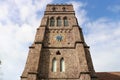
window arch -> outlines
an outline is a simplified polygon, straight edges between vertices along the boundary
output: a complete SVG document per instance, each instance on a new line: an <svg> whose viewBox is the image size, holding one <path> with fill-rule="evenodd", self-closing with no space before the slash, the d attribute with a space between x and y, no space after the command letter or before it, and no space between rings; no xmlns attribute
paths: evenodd
<svg viewBox="0 0 120 80"><path fill-rule="evenodd" d="M59 16L57 19L57 26L61 26L61 18Z"/></svg>
<svg viewBox="0 0 120 80"><path fill-rule="evenodd" d="M65 17L63 18L64 24L64 26L68 26L68 21L67 17Z"/></svg>
<svg viewBox="0 0 120 80"><path fill-rule="evenodd" d="M57 70L57 63L56 58L53 58L52 63L52 72L56 72Z"/></svg>
<svg viewBox="0 0 120 80"><path fill-rule="evenodd" d="M50 20L50 26L54 26L55 22L54 17L51 17Z"/></svg>
<svg viewBox="0 0 120 80"><path fill-rule="evenodd" d="M61 8L64 10L62 11L66 11L66 8L65 7Z"/></svg>
<svg viewBox="0 0 120 80"><path fill-rule="evenodd" d="M51 9L54 11L56 11L56 8L54 7Z"/></svg>
<svg viewBox="0 0 120 80"><path fill-rule="evenodd" d="M65 63L63 58L61 58L60 63L60 72L65 72Z"/></svg>

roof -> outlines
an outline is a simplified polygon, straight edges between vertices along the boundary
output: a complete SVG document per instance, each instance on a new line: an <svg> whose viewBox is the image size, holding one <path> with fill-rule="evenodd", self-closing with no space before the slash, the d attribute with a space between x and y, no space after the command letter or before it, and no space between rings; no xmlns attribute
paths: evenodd
<svg viewBox="0 0 120 80"><path fill-rule="evenodd" d="M120 72L98 72L96 73L99 80L120 80Z"/></svg>

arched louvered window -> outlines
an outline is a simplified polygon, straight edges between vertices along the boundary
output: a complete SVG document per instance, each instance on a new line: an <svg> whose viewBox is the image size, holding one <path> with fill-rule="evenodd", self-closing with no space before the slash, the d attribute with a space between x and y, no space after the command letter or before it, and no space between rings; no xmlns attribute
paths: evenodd
<svg viewBox="0 0 120 80"><path fill-rule="evenodd" d="M59 16L57 19L57 26L61 26L61 18Z"/></svg>
<svg viewBox="0 0 120 80"><path fill-rule="evenodd" d="M67 17L64 17L63 21L64 19L64 26L68 26L68 21Z"/></svg>
<svg viewBox="0 0 120 80"><path fill-rule="evenodd" d="M66 8L65 7L61 8L64 10L62 11L66 11Z"/></svg>
<svg viewBox="0 0 120 80"><path fill-rule="evenodd" d="M65 72L65 63L63 58L61 58L60 63L60 72Z"/></svg>
<svg viewBox="0 0 120 80"><path fill-rule="evenodd" d="M56 8L54 7L51 9L54 11L56 11Z"/></svg>
<svg viewBox="0 0 120 80"><path fill-rule="evenodd" d="M56 58L53 58L52 63L52 72L56 72L57 70L57 63Z"/></svg>
<svg viewBox="0 0 120 80"><path fill-rule="evenodd" d="M50 26L54 26L55 22L54 18L52 18L54 17L50 18Z"/></svg>

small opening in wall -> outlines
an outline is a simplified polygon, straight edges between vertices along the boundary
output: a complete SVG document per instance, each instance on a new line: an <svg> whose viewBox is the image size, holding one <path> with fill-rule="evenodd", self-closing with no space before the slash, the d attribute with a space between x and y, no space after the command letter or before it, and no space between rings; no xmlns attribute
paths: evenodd
<svg viewBox="0 0 120 80"><path fill-rule="evenodd" d="M70 44L69 42L68 44Z"/></svg>
<svg viewBox="0 0 120 80"><path fill-rule="evenodd" d="M62 33L62 30L59 32Z"/></svg>
<svg viewBox="0 0 120 80"><path fill-rule="evenodd" d="M54 11L56 11L56 8L54 7L51 9Z"/></svg>
<svg viewBox="0 0 120 80"><path fill-rule="evenodd" d="M50 45L50 43L47 44Z"/></svg>
<svg viewBox="0 0 120 80"><path fill-rule="evenodd" d="M66 8L65 7L61 8L64 10L62 11L66 11Z"/></svg>
<svg viewBox="0 0 120 80"><path fill-rule="evenodd" d="M62 54L58 51L57 50L56 55L60 55Z"/></svg>
<svg viewBox="0 0 120 80"><path fill-rule="evenodd" d="M59 33L59 31L55 31L58 33Z"/></svg>
<svg viewBox="0 0 120 80"><path fill-rule="evenodd" d="M55 31L52 32L55 33Z"/></svg>

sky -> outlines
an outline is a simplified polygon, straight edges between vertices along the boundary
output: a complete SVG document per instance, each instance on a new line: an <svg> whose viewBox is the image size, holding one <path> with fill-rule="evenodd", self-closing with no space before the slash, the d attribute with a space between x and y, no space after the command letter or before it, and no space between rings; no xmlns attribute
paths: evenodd
<svg viewBox="0 0 120 80"><path fill-rule="evenodd" d="M36 31L40 24L40 22L44 14L45 8L47 4L60 4L62 3L73 4L77 19L79 24L83 31L86 43L90 46L90 50L94 66L96 72L107 72L114 71L112 72L120 71L120 63L119 59L120 55L120 8L120 0L0 0L0 61L1 59L2 63L0 66L0 80L20 80L20 77L23 71L26 61L29 49L29 46L33 43Z"/></svg>

